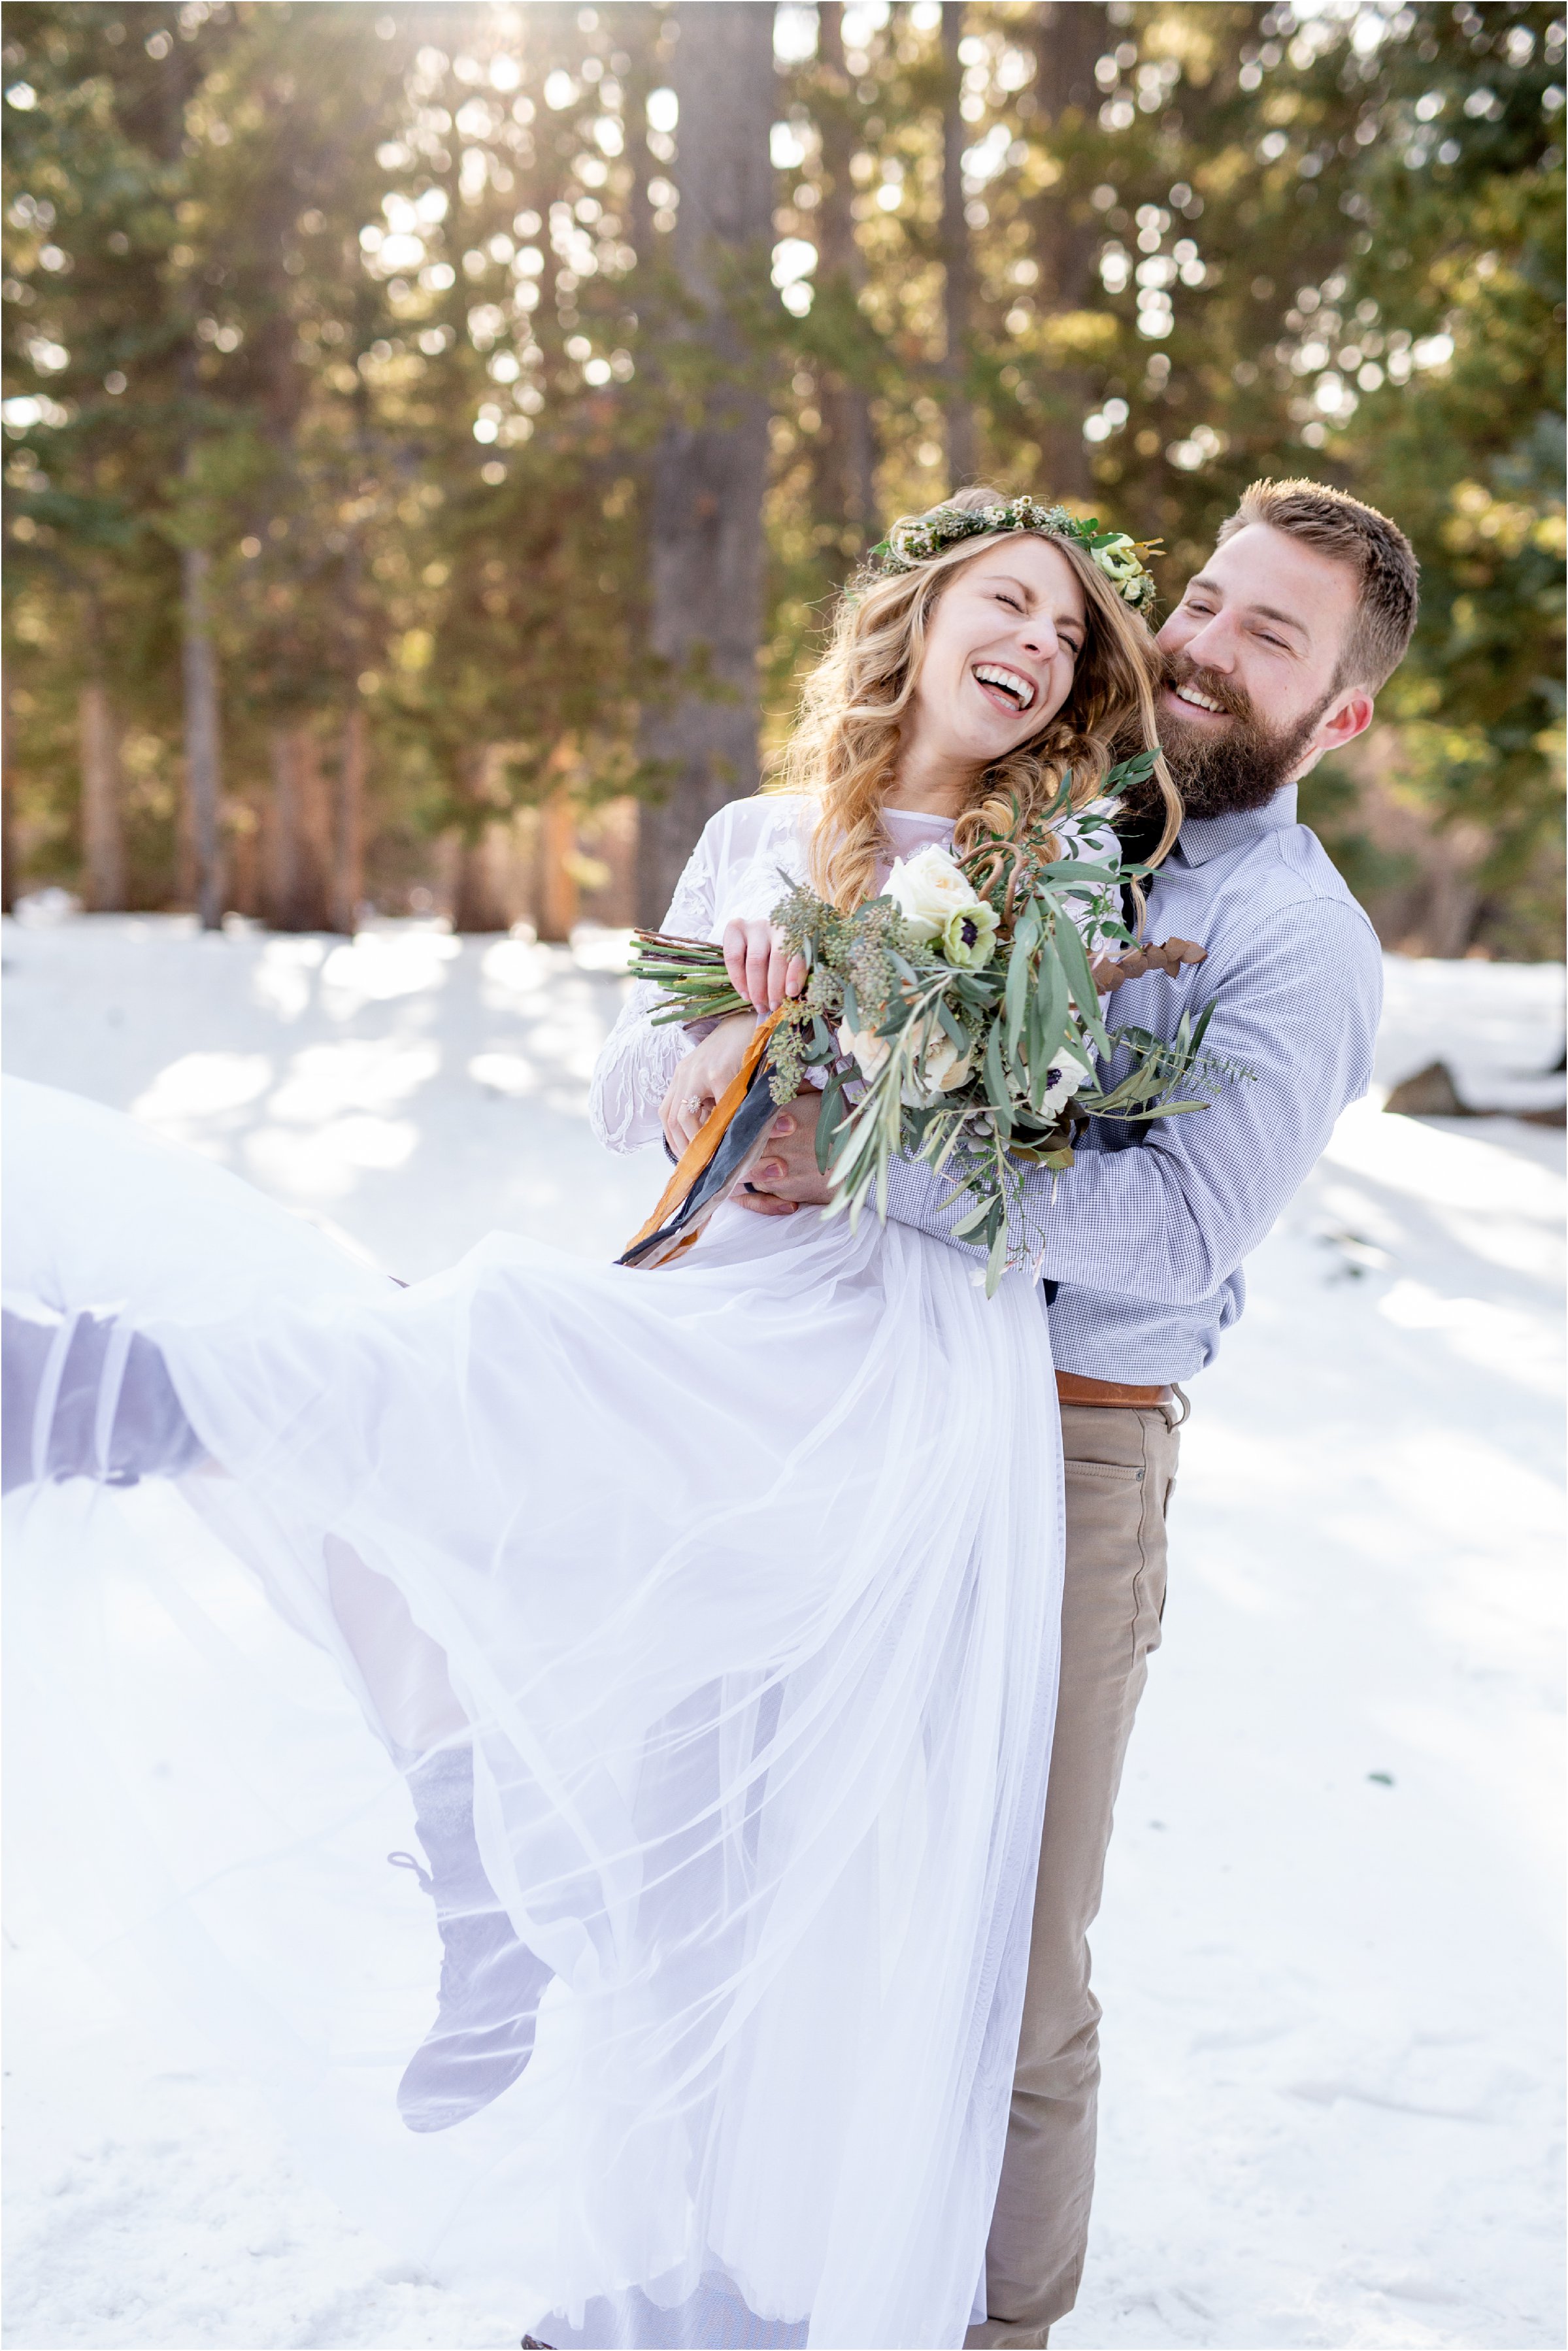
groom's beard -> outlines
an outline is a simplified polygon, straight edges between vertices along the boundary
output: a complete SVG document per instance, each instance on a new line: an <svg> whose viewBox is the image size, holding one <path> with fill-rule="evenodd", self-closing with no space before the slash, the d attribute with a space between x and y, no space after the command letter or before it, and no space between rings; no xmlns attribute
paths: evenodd
<svg viewBox="0 0 1568 2351"><path fill-rule="evenodd" d="M1238 687L1178 653L1166 657L1164 684L1173 687L1190 682L1228 715L1223 726L1183 719L1163 699L1158 706L1157 732L1168 768L1188 817L1203 818L1259 809L1269 801L1295 771L1333 692L1292 726L1272 729L1262 720L1249 698Z"/></svg>

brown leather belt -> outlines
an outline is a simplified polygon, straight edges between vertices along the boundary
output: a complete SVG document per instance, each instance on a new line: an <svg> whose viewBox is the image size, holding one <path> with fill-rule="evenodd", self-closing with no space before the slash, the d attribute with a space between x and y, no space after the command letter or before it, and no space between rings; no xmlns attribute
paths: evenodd
<svg viewBox="0 0 1568 2351"><path fill-rule="evenodd" d="M1060 1402L1078 1405L1130 1408L1153 1408L1174 1400L1174 1389L1168 1384L1141 1386L1120 1384L1059 1371L1055 1374Z"/></svg>

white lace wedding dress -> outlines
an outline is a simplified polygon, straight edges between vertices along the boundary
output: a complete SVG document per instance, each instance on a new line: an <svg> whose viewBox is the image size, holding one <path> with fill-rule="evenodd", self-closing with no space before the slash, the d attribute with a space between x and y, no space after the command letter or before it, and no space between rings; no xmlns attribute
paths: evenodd
<svg viewBox="0 0 1568 2351"><path fill-rule="evenodd" d="M170 2004L282 2094L342 2197L435 2276L487 2295L551 2344L956 2345L974 2310L1006 2126L1054 1703L1061 1572L1061 1477L1047 1321L1038 1291L1013 1276L988 1303L969 1258L901 1228L721 1210L688 1259L630 1271L495 1234L444 1275L400 1290L222 1172L77 1099L21 1086L11 1104L7 1284L56 1311L113 1303L158 1344L210 1462L172 1485L32 1484L12 1501L12 1656L31 1685L12 1721L25 1873L61 1933L133 2001ZM453 1699L471 1728L484 1864L521 1938L553 1968L531 2064L494 2105L419 2139L399 2128L392 2085L429 2010L393 1950L385 1844L408 1839L400 1761ZM707 827L667 926L715 936L731 914L766 914L803 863L802 804L767 799L727 808ZM593 1115L612 1145L649 1140L682 1035L652 1029L634 992L601 1061ZM394 1594L368 1632L355 1594ZM346 1688L382 1737L346 1727Z"/></svg>

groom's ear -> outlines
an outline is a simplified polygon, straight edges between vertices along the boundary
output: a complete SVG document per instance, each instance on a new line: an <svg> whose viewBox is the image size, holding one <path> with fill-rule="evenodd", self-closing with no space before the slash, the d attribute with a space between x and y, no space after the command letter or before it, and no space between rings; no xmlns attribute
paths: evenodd
<svg viewBox="0 0 1568 2351"><path fill-rule="evenodd" d="M1374 697L1364 687L1355 686L1335 696L1314 730L1306 756L1295 772L1294 782L1303 779L1325 755L1342 749L1368 729L1374 715Z"/></svg>

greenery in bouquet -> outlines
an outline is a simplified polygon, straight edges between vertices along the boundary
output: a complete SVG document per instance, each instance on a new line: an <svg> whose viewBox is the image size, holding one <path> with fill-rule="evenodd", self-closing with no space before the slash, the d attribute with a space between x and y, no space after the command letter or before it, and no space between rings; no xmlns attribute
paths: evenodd
<svg viewBox="0 0 1568 2351"><path fill-rule="evenodd" d="M1072 1165L1074 1138L1091 1118L1144 1123L1207 1107L1201 1089L1246 1073L1202 1050L1211 1008L1184 1015L1172 1040L1103 1022L1093 959L1139 949L1120 909L1122 887L1149 869L1123 862L1108 820L1119 798L1150 774L1152 753L1117 766L1092 809L1072 814L1069 775L1051 806L1029 819L1014 805L960 857L936 844L894 865L883 894L845 914L804 885L790 886L771 914L789 950L805 960L805 987L784 1009L768 1048L768 1080L775 1102L792 1100L812 1068L824 1072L817 1156L832 1186L832 1208L856 1218L869 1200L884 1216L889 1166L899 1155L923 1160L952 1185L944 1205L967 1204L953 1230L986 1248L988 1293L1009 1267L1034 1263L1044 1240L1030 1218L1027 1177L1042 1166L1058 1174ZM642 933L634 972L666 990L655 1019L687 1021L750 1008L729 985L720 947Z"/></svg>

